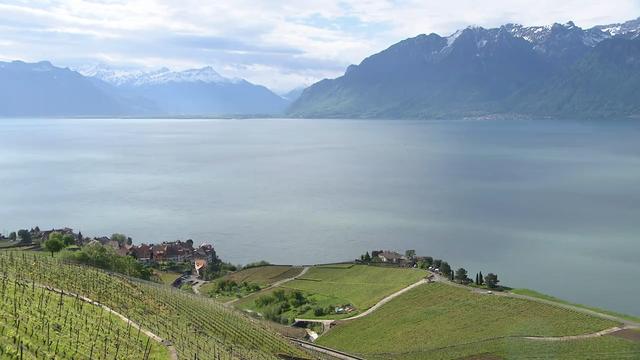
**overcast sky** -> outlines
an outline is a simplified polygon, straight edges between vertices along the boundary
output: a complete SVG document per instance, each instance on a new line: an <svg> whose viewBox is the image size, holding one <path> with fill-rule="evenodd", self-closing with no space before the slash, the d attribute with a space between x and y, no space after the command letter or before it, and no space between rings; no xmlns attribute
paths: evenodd
<svg viewBox="0 0 640 360"><path fill-rule="evenodd" d="M192 0L96 0L92 1L70 0L0 0L0 60L51 61L56 65L73 67L83 64L104 63L119 67L139 67L153 69L165 66L176 70L211 65L224 76L245 78L280 92L324 78L339 76L346 67L405 38L432 32L446 35L469 25L492 27L511 22L533 25L541 25L572 20L581 27L624 21L640 16L640 0L483 0L444 1L440 0L274 0L269 1L227 0L196 1Z"/></svg>

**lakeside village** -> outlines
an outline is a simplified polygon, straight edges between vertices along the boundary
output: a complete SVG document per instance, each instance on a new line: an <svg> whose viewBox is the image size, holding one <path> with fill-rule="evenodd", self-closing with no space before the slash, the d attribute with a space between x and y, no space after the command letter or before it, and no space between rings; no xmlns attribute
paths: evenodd
<svg viewBox="0 0 640 360"><path fill-rule="evenodd" d="M33 250L45 250L54 253L66 250L66 255L70 261L75 261L92 265L106 269L149 280L153 277L153 272L149 269L177 272L187 275L193 274L199 278L215 277L215 273L220 272L221 262L211 244L204 243L196 246L193 240L189 239L184 241L180 240L155 244L144 244L134 245L132 239L122 234L114 234L109 237L105 236L97 237L86 237L80 232L76 233L73 229L67 227L58 229L42 230L37 226L29 230L25 229L5 235L0 234L0 241L2 248L19 247L29 247Z"/></svg>
<svg viewBox="0 0 640 360"><path fill-rule="evenodd" d="M171 284L178 287L195 279L202 281L210 281L242 268L220 261L212 244L205 243L195 246L194 241L190 239L184 241L180 240L155 244L144 244L134 245L131 238L121 234L91 238L83 236L81 232L75 233L73 229L67 227L58 229L42 230L37 226L29 230L25 229L10 233L7 237L0 233L0 248L17 247L29 247L34 250L45 250L54 253L66 250L64 256L68 260L86 264L148 280L163 281L158 277L161 272L179 273L183 275L172 279ZM461 267L455 270L445 261L428 256L418 256L415 250L406 250L404 255L394 251L384 250L373 250L362 255L351 263L378 266L385 266L423 269L430 271L426 278L430 282L434 281L436 276L459 284L485 288L490 291L507 289L498 285L499 281L496 274L490 273L485 276L480 272L475 275L475 280L469 279L467 270ZM231 292L245 295L260 290L247 284L235 284L222 281L215 293L230 295L228 287L233 288ZM248 264L243 268L257 267L271 264L262 260L256 263ZM354 309L348 304L341 309L336 309L336 313L349 313Z"/></svg>

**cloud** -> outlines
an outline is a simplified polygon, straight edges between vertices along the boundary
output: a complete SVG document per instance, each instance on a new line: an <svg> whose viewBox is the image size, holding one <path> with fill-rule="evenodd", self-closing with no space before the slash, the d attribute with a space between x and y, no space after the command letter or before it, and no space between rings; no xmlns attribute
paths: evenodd
<svg viewBox="0 0 640 360"><path fill-rule="evenodd" d="M231 0L207 1L185 0L53 0L38 2L5 0L0 3L0 57L6 60L18 58L26 61L49 60L59 65L68 66L100 61L116 65L152 68L167 66L179 69L197 66L212 65L224 75L242 77L281 91L324 78L338 76L350 63L358 63L365 57L407 37L434 32L445 35L467 25L496 26L509 21L527 25L572 21L583 27L626 20L639 12L640 4L637 0L614 0L605 2L590 0L569 0L561 2L549 0L492 0L481 2L470 0L435 1L431 0L304 0L296 1L274 0L267 1Z"/></svg>

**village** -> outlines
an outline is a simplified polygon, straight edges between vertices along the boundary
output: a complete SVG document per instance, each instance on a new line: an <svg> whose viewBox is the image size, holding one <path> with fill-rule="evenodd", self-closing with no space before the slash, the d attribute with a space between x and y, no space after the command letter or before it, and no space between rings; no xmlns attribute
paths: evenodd
<svg viewBox="0 0 640 360"><path fill-rule="evenodd" d="M6 236L0 234L0 239L10 244L23 246L28 245L42 245L50 238L51 234L59 234L63 239L68 239L65 243L69 251L76 251L87 246L99 245L111 249L118 255L132 257L142 264L151 266L172 263L191 263L193 269L197 274L199 270L216 261L217 257L214 247L210 244L205 243L195 246L194 241L190 239L173 241L156 244L144 244L134 245L131 238L121 234L114 234L110 237L105 236L97 237L86 237L80 232L76 232L71 228L66 227L57 229L42 230L37 226L28 230L21 230L13 232Z"/></svg>

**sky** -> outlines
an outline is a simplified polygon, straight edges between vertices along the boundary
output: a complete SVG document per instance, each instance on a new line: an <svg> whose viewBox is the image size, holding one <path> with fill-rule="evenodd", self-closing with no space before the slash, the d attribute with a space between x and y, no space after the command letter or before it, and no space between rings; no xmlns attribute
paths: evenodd
<svg viewBox="0 0 640 360"><path fill-rule="evenodd" d="M0 0L0 60L51 61L54 65L75 68L85 65L106 64L117 68L150 70L167 67L175 70L211 66L224 76L242 78L266 86L279 93L323 79L340 76L348 65L360 63L364 58L406 38L433 32L445 36L467 26L495 27L510 22L528 25L542 25L572 21L582 27L626 21L640 16L640 0L483 0L271 0L267 1L229 0L198 1L194 0Z"/></svg>

